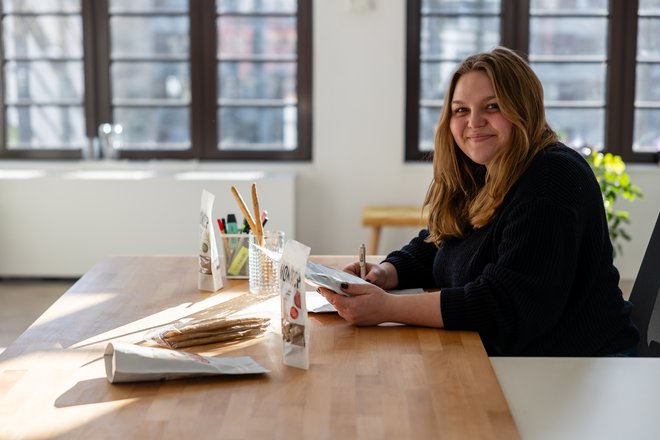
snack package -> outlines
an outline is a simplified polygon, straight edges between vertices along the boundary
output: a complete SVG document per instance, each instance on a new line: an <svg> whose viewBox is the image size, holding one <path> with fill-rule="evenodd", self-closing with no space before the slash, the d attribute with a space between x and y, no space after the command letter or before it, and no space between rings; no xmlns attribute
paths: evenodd
<svg viewBox="0 0 660 440"><path fill-rule="evenodd" d="M107 345L104 355L106 377L110 383L165 380L196 376L256 374L268 373L269 371L256 362L250 357L217 357L205 356L193 353L159 348L141 346L119 342L112 342Z"/></svg>
<svg viewBox="0 0 660 440"><path fill-rule="evenodd" d="M369 282L356 276L343 271L310 261L307 262L305 276L307 283L314 287L324 287L331 290L340 295L345 296L350 296L341 290L341 284L345 282L353 284L369 284Z"/></svg>
<svg viewBox="0 0 660 440"><path fill-rule="evenodd" d="M284 364L303 369L309 369L309 343L310 343L304 279L306 262L309 254L310 248L294 240L290 240L285 243L280 262L280 284L282 340L283 358Z"/></svg>
<svg viewBox="0 0 660 440"><path fill-rule="evenodd" d="M206 190L202 190L200 221L200 241L199 260L198 289L206 291L215 292L223 287L223 275L225 271L220 265L220 261L216 245L214 232L211 221L212 215L212 210L215 196Z"/></svg>

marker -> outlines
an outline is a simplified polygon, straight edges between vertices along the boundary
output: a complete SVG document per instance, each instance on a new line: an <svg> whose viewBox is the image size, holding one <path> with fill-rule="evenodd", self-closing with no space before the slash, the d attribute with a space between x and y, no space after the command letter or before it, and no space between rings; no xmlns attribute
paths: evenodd
<svg viewBox="0 0 660 440"><path fill-rule="evenodd" d="M236 234L239 232L238 229L236 218L234 214L228 214L227 216L226 229L228 234Z"/></svg>
<svg viewBox="0 0 660 440"><path fill-rule="evenodd" d="M365 244L361 244L361 245L359 249L359 258L360 274L360 278L364 279L366 275L366 249Z"/></svg>
<svg viewBox="0 0 660 440"><path fill-rule="evenodd" d="M236 222L236 218L234 214L227 214L226 228L227 234L238 234L239 232L238 227ZM232 252L237 248L238 244L238 238L230 238L229 243L230 248Z"/></svg>
<svg viewBox="0 0 660 440"><path fill-rule="evenodd" d="M247 234L249 233L251 229L250 228L249 223L246 218L244 220L241 232Z"/></svg>

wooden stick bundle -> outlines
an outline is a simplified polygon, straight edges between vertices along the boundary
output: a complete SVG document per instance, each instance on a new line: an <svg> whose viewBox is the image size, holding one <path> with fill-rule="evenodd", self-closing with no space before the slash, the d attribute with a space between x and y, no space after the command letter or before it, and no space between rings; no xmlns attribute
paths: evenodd
<svg viewBox="0 0 660 440"><path fill-rule="evenodd" d="M263 231L263 227L261 221L260 206L257 191L256 183L253 183L251 189L254 217L253 217L242 196L235 186L231 186L231 191L239 206L254 235L259 246L264 246Z"/></svg>
<svg viewBox="0 0 660 440"><path fill-rule="evenodd" d="M221 318L210 318L184 323L178 324L161 332L158 342L171 348L180 348L213 343L234 343L259 336L265 332L268 327L270 320L269 318L261 318L254 317L250 318L231 319Z"/></svg>

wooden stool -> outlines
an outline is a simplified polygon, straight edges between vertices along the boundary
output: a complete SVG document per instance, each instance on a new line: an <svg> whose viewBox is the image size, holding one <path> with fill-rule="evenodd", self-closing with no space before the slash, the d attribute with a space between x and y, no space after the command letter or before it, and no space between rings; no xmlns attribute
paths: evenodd
<svg viewBox="0 0 660 440"><path fill-rule="evenodd" d="M373 255L377 255L381 230L382 226L406 226L419 227L424 226L428 218L426 211L422 216L422 211L420 207L412 206L368 206L363 209L362 218L362 225L372 227L371 232L370 243L368 249L368 254Z"/></svg>

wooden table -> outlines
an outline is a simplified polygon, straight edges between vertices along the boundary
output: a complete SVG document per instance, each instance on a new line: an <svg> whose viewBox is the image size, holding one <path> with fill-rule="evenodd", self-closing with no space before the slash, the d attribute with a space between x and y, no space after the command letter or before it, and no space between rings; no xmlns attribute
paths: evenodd
<svg viewBox="0 0 660 440"><path fill-rule="evenodd" d="M109 340L140 342L145 330L245 293L246 281L234 281L216 294L201 292L196 289L196 257L114 257L99 262L0 355L0 439L26 438L140 438L280 438L284 439L387 438L516 439L518 432L490 362L476 333L447 331L412 327L353 327L334 314L311 315L311 367L306 371L282 365L278 320L272 333L257 342L229 351L211 345L193 351L204 354L234 356L249 355L271 371L268 375L194 379L112 385L106 380L102 354ZM277 297L258 306L276 316L280 307ZM317 257L316 261L340 265L346 260Z"/></svg>

